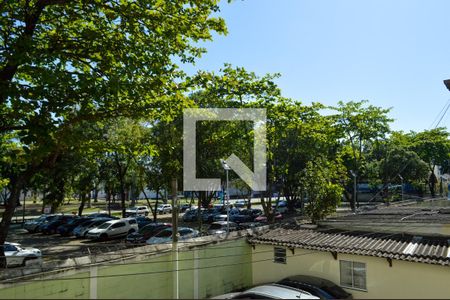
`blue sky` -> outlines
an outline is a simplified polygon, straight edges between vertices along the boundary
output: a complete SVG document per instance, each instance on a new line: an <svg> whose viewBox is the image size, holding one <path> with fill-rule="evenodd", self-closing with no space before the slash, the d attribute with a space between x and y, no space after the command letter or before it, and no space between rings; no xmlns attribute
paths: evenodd
<svg viewBox="0 0 450 300"><path fill-rule="evenodd" d="M204 44L208 51L192 68L186 69L190 73L198 69L217 71L226 63L241 66L260 75L268 73L281 73L282 77L277 80L284 96L298 100L306 104L316 101L333 106L340 100L346 101L368 99L371 104L384 107L392 107L391 117L395 119L392 125L393 130L416 131L428 129L450 97L450 93L441 81L450 77L450 0L375 0L371 1L351 0L240 0L229 3L222 1L220 14L226 21L230 33L226 36L215 36L214 41ZM450 128L450 111L440 124Z"/></svg>

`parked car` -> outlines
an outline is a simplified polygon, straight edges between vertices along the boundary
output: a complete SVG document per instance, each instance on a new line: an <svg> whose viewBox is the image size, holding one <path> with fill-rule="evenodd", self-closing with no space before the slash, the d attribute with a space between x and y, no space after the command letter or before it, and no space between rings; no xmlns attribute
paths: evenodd
<svg viewBox="0 0 450 300"><path fill-rule="evenodd" d="M267 284L254 287L246 290L242 292L230 293L212 297L212 299L321 299L305 291L289 287L276 284Z"/></svg>
<svg viewBox="0 0 450 300"><path fill-rule="evenodd" d="M6 258L7 267L20 266L25 266L28 264L27 262L33 261L33 263L40 264L42 263L42 254L40 250L35 248L23 248L19 243L13 243L5 242L3 246L4 253Z"/></svg>
<svg viewBox="0 0 450 300"><path fill-rule="evenodd" d="M246 207L248 203L248 201L243 199L239 199L235 201L234 204L235 207L240 208Z"/></svg>
<svg viewBox="0 0 450 300"><path fill-rule="evenodd" d="M91 239L99 239L104 240L109 238L113 238L122 236L126 236L128 234L138 231L138 225L136 219L132 218L124 218L126 219L112 220L108 221L95 228L89 230L86 235L86 238Z"/></svg>
<svg viewBox="0 0 450 300"><path fill-rule="evenodd" d="M225 212L223 212L220 214L214 216L213 220L214 222L219 221L226 221L227 219L227 214L225 209ZM240 213L240 210L236 208L232 207L234 208L230 208L229 213L230 217L230 221L232 219L231 216L236 215Z"/></svg>
<svg viewBox="0 0 450 300"><path fill-rule="evenodd" d="M223 213L222 209L220 208L208 208L210 209L203 210L201 216L202 214L202 222L206 223L210 223L214 221L214 217Z"/></svg>
<svg viewBox="0 0 450 300"><path fill-rule="evenodd" d="M143 227L138 230L140 231L129 234L128 234L125 241L131 243L145 243L147 240L161 231L172 226L172 224L168 223L150 223Z"/></svg>
<svg viewBox="0 0 450 300"><path fill-rule="evenodd" d="M309 293L318 297L321 299L353 299L352 295L347 292L339 286L328 280L316 277L303 275L294 276L285 278L276 284L297 288L309 292Z"/></svg>
<svg viewBox="0 0 450 300"><path fill-rule="evenodd" d="M147 217L143 216L138 216L133 218L137 219L136 220L138 225L139 230L140 229L149 224L153 223L153 220Z"/></svg>
<svg viewBox="0 0 450 300"><path fill-rule="evenodd" d="M190 209L185 212L182 218L184 222L193 222L197 221L198 215L198 209Z"/></svg>
<svg viewBox="0 0 450 300"><path fill-rule="evenodd" d="M92 220L92 218L84 217L80 217L82 218L75 218L66 223L61 225L57 227L56 231L62 236L69 236L73 234L73 231L76 227Z"/></svg>
<svg viewBox="0 0 450 300"><path fill-rule="evenodd" d="M182 204L180 206L180 211L178 212L182 213L187 211L187 210L191 208L191 205L187 203Z"/></svg>
<svg viewBox="0 0 450 300"><path fill-rule="evenodd" d="M158 233L154 236L150 238L145 242L148 244L153 244L168 243L172 241L172 228L166 228ZM188 227L179 227L178 230L179 237L178 240L180 241L188 239L197 237L199 236L199 232L198 231Z"/></svg>
<svg viewBox="0 0 450 300"><path fill-rule="evenodd" d="M82 238L86 237L87 232L92 229L97 227L104 223L113 219L109 217L103 217L99 218L95 218L90 221L89 221L74 228L73 232L74 236L78 238Z"/></svg>
<svg viewBox="0 0 450 300"><path fill-rule="evenodd" d="M44 234L53 234L57 233L57 227L61 225L66 224L72 220L80 217L72 215L59 215L51 221L47 223L40 225L39 230Z"/></svg>
<svg viewBox="0 0 450 300"><path fill-rule="evenodd" d="M227 226L229 226L229 231L234 231L238 229L238 225L237 224L233 222L229 222L229 225L227 221L219 221L217 222L213 222L209 227L207 231L210 235L218 234L222 234L227 232Z"/></svg>
<svg viewBox="0 0 450 300"><path fill-rule="evenodd" d="M170 204L160 204L159 206L158 204L157 210L158 214L160 214L171 213L172 211L172 205Z"/></svg>
<svg viewBox="0 0 450 300"><path fill-rule="evenodd" d="M39 226L43 224L44 223L52 221L57 215L51 214L53 215L44 214L37 218L32 220L27 221L24 223L24 227L27 231L31 233L35 233L38 232L39 228Z"/></svg>
<svg viewBox="0 0 450 300"><path fill-rule="evenodd" d="M263 214L262 214L258 216L253 220L256 222L260 222L264 223L267 222L267 217ZM283 216L280 212L276 211L278 212L275 212L274 220L280 220L284 217Z"/></svg>
<svg viewBox="0 0 450 300"><path fill-rule="evenodd" d="M249 222L253 222L256 217L262 214L262 211L259 209L243 209L245 210L241 210L239 214L230 216L230 221L232 221L238 223Z"/></svg>
<svg viewBox="0 0 450 300"><path fill-rule="evenodd" d="M125 216L146 216L148 215L150 211L148 206L135 206L127 209L126 208Z"/></svg>
<svg viewBox="0 0 450 300"><path fill-rule="evenodd" d="M288 211L287 202L288 201L282 200L278 202L278 206L277 207L275 202L275 204L272 204L272 207L275 211L275 208L277 212L282 213L286 213Z"/></svg>

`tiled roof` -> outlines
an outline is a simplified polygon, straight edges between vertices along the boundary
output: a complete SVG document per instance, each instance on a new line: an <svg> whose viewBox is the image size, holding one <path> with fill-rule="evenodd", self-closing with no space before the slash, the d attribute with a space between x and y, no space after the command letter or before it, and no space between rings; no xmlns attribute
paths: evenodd
<svg viewBox="0 0 450 300"><path fill-rule="evenodd" d="M449 243L446 239L424 237L420 238L398 234L369 233L359 232L342 232L326 230L325 231L300 229L289 229L277 228L259 236L250 238L249 241L252 244L265 244L322 251L352 254L371 256L433 264L450 265L450 254Z"/></svg>
<svg viewBox="0 0 450 300"><path fill-rule="evenodd" d="M355 214L349 214L345 216L341 216L327 219L328 222L336 222L342 221L346 222L350 221L354 221L358 222L362 220L366 223L370 222L409 223L437 223L450 224L450 208L436 207L432 208L408 207L397 207L395 208L389 208L372 210Z"/></svg>

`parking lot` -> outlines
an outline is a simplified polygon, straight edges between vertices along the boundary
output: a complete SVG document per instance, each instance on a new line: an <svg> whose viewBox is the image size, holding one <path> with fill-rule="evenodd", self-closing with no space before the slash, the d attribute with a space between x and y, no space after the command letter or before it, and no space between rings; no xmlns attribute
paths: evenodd
<svg viewBox="0 0 450 300"><path fill-rule="evenodd" d="M130 247L137 247L137 245L126 243L124 237L108 239L104 241L81 238L77 238L73 236L62 236L58 234L47 235L42 233L30 233L22 227L22 224L12 224L8 236L7 241L21 244L24 247L31 247L41 249L44 261L57 260L62 260L79 256L106 253ZM186 223L182 221L182 213L179 217L178 227L190 227L198 230L198 224L195 222ZM171 214L158 215L158 222L166 222L171 223ZM202 224L202 232L206 232L209 224Z"/></svg>

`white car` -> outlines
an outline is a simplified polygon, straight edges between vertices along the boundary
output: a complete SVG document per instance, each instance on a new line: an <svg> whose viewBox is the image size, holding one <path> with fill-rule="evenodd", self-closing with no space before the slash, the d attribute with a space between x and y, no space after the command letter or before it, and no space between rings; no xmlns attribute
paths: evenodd
<svg viewBox="0 0 450 300"><path fill-rule="evenodd" d="M217 296L210 298L211 299L320 299L319 297L315 296L310 293L306 291L289 287L276 284L265 284L267 285L262 285L251 288L242 292L229 293Z"/></svg>
<svg viewBox="0 0 450 300"><path fill-rule="evenodd" d="M150 211L148 206L134 206L136 207L131 207L127 209L126 210L126 215L131 216L146 216L148 215Z"/></svg>
<svg viewBox="0 0 450 300"><path fill-rule="evenodd" d="M170 204L160 204L162 205L158 205L157 210L157 211L159 214L170 213L172 212L172 205Z"/></svg>
<svg viewBox="0 0 450 300"><path fill-rule="evenodd" d="M150 238L145 242L148 244L157 244L168 243L172 241L172 228L166 228L158 233L154 236ZM179 234L178 240L180 241L192 238L198 237L199 235L199 231L193 229L188 227L179 227L178 230L178 236Z"/></svg>
<svg viewBox="0 0 450 300"><path fill-rule="evenodd" d="M20 266L25 266L29 264L42 264L42 254L40 250L35 248L22 248L20 244L14 243L5 242L3 246L4 248L4 252L6 257L7 267Z"/></svg>
<svg viewBox="0 0 450 300"><path fill-rule="evenodd" d="M86 233L86 238L91 239L99 239L103 240L116 237L125 236L129 234L134 232L138 232L138 225L136 219L132 218L124 218L126 219L121 219L108 221L102 224L97 227L90 230Z"/></svg>

